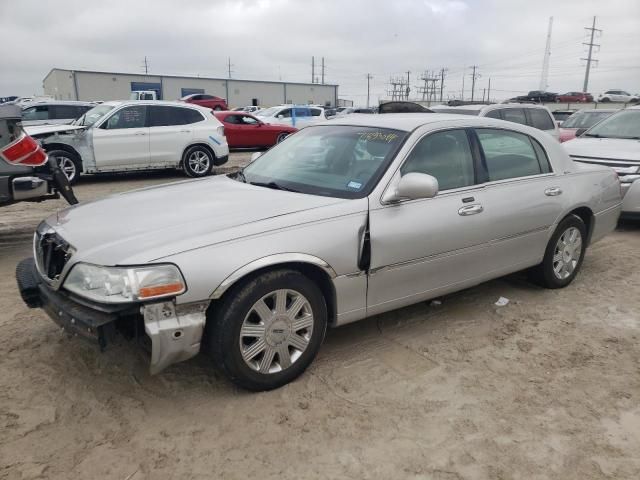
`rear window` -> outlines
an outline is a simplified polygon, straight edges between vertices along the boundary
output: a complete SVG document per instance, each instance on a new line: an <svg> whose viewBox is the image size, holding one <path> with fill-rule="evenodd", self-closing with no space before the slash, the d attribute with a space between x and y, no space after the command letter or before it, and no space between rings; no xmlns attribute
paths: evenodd
<svg viewBox="0 0 640 480"><path fill-rule="evenodd" d="M183 125L195 123L203 120L202 114L192 109L186 108L167 106L150 106L150 118L149 125L152 127L164 126Z"/></svg>
<svg viewBox="0 0 640 480"><path fill-rule="evenodd" d="M502 110L502 117L505 121L509 121L525 125L527 124L526 117L523 109L517 108L510 108Z"/></svg>
<svg viewBox="0 0 640 480"><path fill-rule="evenodd" d="M549 114L546 110L535 108L528 109L531 120L531 126L538 129L543 130L554 130L555 128L554 122Z"/></svg>
<svg viewBox="0 0 640 480"><path fill-rule="evenodd" d="M41 120L45 120L49 119L49 107L45 105L37 106L30 107L22 111L22 119L25 121Z"/></svg>

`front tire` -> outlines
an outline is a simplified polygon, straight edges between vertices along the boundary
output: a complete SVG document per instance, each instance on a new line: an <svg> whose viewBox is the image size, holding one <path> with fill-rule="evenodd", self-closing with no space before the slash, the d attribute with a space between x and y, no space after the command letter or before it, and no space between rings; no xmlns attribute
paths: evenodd
<svg viewBox="0 0 640 480"><path fill-rule="evenodd" d="M278 135L276 140L276 144L280 143L286 139L290 134L286 132L283 132Z"/></svg>
<svg viewBox="0 0 640 480"><path fill-rule="evenodd" d="M611 99L607 97L605 97L601 99L600 102L605 103L610 103L611 101Z"/></svg>
<svg viewBox="0 0 640 480"><path fill-rule="evenodd" d="M548 243L542 263L532 269L531 274L534 281L544 287L553 289L566 287L573 281L581 267L586 249L587 229L582 219L575 215L569 215L560 222Z"/></svg>
<svg viewBox="0 0 640 480"><path fill-rule="evenodd" d="M82 170L82 163L80 158L76 153L67 151L67 150L56 149L47 152L49 157L55 157L59 166L64 173L68 180L70 185L76 184Z"/></svg>
<svg viewBox="0 0 640 480"><path fill-rule="evenodd" d="M206 332L206 344L216 366L233 382L243 388L254 391L270 390L285 385L301 375L314 359L323 341L327 326L327 309L323 295L315 283L295 270L278 270L263 274L229 291L220 304L214 306L212 314L208 321Z"/></svg>
<svg viewBox="0 0 640 480"><path fill-rule="evenodd" d="M199 145L190 147L186 150L183 156L182 166L186 175L193 178L199 178L210 174L213 167L213 154L206 148Z"/></svg>

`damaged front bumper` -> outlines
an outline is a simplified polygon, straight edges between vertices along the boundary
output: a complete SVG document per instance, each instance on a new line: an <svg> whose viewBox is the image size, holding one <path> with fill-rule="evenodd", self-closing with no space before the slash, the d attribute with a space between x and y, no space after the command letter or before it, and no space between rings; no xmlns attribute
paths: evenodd
<svg viewBox="0 0 640 480"><path fill-rule="evenodd" d="M128 336L138 338L142 333L138 325L143 324L146 335L151 340L151 352L150 373L155 375L171 364L192 358L199 352L206 319L206 312L209 301L184 305L177 305L172 301L164 301L156 303L119 305L96 304L76 297L60 290L54 290L42 280L36 269L34 258L28 258L19 263L16 270L16 277L21 296L29 308L42 308L56 324L60 325L69 334L78 336L97 344L103 351L119 332L126 332Z"/></svg>

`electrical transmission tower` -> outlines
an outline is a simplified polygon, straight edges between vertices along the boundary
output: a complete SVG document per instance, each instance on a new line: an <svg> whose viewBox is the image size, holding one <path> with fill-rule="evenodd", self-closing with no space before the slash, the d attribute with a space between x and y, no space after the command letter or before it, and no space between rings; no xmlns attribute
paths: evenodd
<svg viewBox="0 0 640 480"><path fill-rule="evenodd" d="M393 101L398 100L403 100L408 97L408 88L409 90L408 80L403 77L405 76L399 76L395 77L390 77L389 84L389 88L386 93L390 96Z"/></svg>
<svg viewBox="0 0 640 480"><path fill-rule="evenodd" d="M551 40L553 20L553 15L549 20L548 30L546 44L544 57L539 90L543 91L547 91L548 83L549 63L551 52Z"/></svg>
<svg viewBox="0 0 640 480"><path fill-rule="evenodd" d="M422 95L422 99L423 101L427 100L428 102L435 101L437 97L436 91L438 90L437 85L440 80L440 77L438 73L431 71L425 71L418 79L424 83L422 85L417 87L417 93Z"/></svg>
<svg viewBox="0 0 640 480"><path fill-rule="evenodd" d="M596 18L594 15L592 27L584 27L586 31L590 31L590 39L589 43L583 42L583 45L589 46L588 54L588 58L580 58L586 61L586 66L584 82L583 87L583 92L587 93L588 89L589 76L592 63L598 64L598 60L592 58L593 51L593 47L597 47L599 52L600 44L594 44L594 38L597 31L600 36L603 30L595 28L596 24Z"/></svg>

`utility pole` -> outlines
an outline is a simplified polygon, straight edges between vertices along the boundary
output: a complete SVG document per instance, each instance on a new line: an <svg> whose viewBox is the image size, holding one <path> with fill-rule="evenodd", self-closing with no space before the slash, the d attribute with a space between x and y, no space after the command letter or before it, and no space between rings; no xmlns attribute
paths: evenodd
<svg viewBox="0 0 640 480"><path fill-rule="evenodd" d="M488 81L487 98L487 102L490 103L490 98L491 84L491 80L490 76Z"/></svg>
<svg viewBox="0 0 640 480"><path fill-rule="evenodd" d="M367 79L367 101L366 105L368 109L370 105L370 81L373 77L369 72L366 77Z"/></svg>
<svg viewBox="0 0 640 480"><path fill-rule="evenodd" d="M230 57L228 57L228 78L231 79L232 77L232 71L231 67L234 65L232 65Z"/></svg>
<svg viewBox="0 0 640 480"><path fill-rule="evenodd" d="M592 58L593 51L593 47L600 47L600 44L594 44L594 40L595 32L599 32L601 35L602 30L595 28L596 24L596 18L594 15L592 27L584 27L586 31L590 31L590 39L589 43L582 43L589 47L588 54L588 58L581 58L581 60L585 60L587 62L583 87L583 92L587 93L589 78L590 70L592 62L595 62L597 66L597 62L599 61Z"/></svg>
<svg viewBox="0 0 640 480"><path fill-rule="evenodd" d="M321 72L321 76L322 80L321 83L324 84L325 82L325 68L324 57L322 57Z"/></svg>
<svg viewBox="0 0 640 480"><path fill-rule="evenodd" d="M464 101L465 79L466 73L465 74L466 68L467 67L463 67L462 81L461 100Z"/></svg>
<svg viewBox="0 0 640 480"><path fill-rule="evenodd" d="M471 75L472 79L472 85L471 100L473 103L474 99L475 83L476 79L480 77L480 74L477 73L478 65L473 65L475 66L469 67L474 71Z"/></svg>
<svg viewBox="0 0 640 480"><path fill-rule="evenodd" d="M406 71L407 75L406 92L406 100L409 100L410 90L410 71Z"/></svg>
<svg viewBox="0 0 640 480"><path fill-rule="evenodd" d="M313 55L312 57L312 82L310 83L315 83L315 59Z"/></svg>
<svg viewBox="0 0 640 480"><path fill-rule="evenodd" d="M549 18L548 31L547 37L544 57L542 70L539 88L540 91L546 91L548 84L549 63L551 52L551 40L553 20L553 16Z"/></svg>
<svg viewBox="0 0 640 480"><path fill-rule="evenodd" d="M444 101L443 100L444 81L447 69L446 68L442 68L440 72L440 102Z"/></svg>
<svg viewBox="0 0 640 480"><path fill-rule="evenodd" d="M148 73L148 65L147 56L145 56L144 59L144 63L145 75L149 74Z"/></svg>

